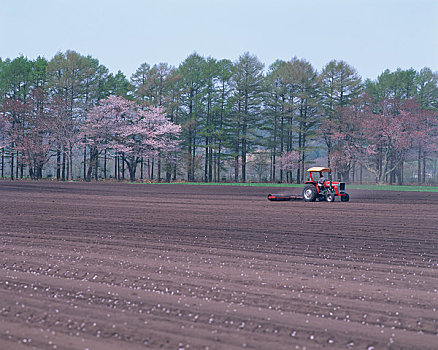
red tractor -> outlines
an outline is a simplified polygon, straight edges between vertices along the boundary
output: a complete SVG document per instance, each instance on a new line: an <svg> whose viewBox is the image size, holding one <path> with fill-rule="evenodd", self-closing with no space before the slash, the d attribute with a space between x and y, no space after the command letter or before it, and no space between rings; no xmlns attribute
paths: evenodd
<svg viewBox="0 0 438 350"><path fill-rule="evenodd" d="M318 199L318 200L322 201L333 202L336 196L340 197L342 202L346 202L349 201L349 195L345 191L345 182L334 182L330 180L323 176L326 172L329 176L332 169L324 167L312 167L307 170L309 173L309 180L305 182L306 185L303 190L303 199L308 202L312 202Z"/></svg>

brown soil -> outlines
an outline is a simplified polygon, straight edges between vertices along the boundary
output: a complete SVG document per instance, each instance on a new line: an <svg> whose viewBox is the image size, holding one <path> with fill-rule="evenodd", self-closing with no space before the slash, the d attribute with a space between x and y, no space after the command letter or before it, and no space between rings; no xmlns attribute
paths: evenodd
<svg viewBox="0 0 438 350"><path fill-rule="evenodd" d="M438 349L438 193L367 191L350 191L351 201L347 203L268 202L266 196L271 189L259 187L102 184L2 181L0 185L0 349L236 349L240 348L263 349ZM290 192L286 188L274 192Z"/></svg>

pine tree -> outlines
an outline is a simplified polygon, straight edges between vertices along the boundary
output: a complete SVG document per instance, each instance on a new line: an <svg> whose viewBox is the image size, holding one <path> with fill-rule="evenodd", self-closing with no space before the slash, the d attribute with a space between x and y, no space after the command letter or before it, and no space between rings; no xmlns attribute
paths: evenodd
<svg viewBox="0 0 438 350"><path fill-rule="evenodd" d="M262 120L261 115L261 109L264 80L263 70L264 66L257 57L252 55L247 52L240 56L233 68L232 83L234 91L233 102L234 100L234 128L235 136L234 140L235 146L234 154L235 160L235 181L238 181L238 176L239 154L241 161L241 181L246 183L246 175L247 155L255 141L253 137L255 135L256 129Z"/></svg>

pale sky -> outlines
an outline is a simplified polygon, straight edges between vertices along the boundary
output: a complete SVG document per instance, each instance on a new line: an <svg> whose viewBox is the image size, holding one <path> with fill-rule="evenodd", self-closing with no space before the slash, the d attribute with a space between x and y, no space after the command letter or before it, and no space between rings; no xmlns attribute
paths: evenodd
<svg viewBox="0 0 438 350"><path fill-rule="evenodd" d="M319 71L332 59L343 60L355 67L362 77L374 79L387 68L391 70L413 68L418 70L426 66L438 71L438 0L218 0L0 0L0 58L15 58L21 54L31 59L42 56L50 60L57 52L70 49L96 58L112 72L122 71L129 77L144 62L152 64L164 62L177 66L191 53L196 52L206 57L211 56L217 59L227 58L234 61L246 51L256 55L267 67L277 59L288 60L295 56L306 59Z"/></svg>

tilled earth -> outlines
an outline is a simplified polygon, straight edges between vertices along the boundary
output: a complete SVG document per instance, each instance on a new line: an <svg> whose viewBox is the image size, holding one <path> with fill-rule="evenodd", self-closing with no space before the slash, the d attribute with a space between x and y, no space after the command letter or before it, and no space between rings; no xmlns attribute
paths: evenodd
<svg viewBox="0 0 438 350"><path fill-rule="evenodd" d="M0 185L0 349L257 349L438 349L438 193L370 191L350 191L351 202L268 202L266 196L271 189L262 187L102 184L2 181ZM299 193L299 189L278 189L273 192Z"/></svg>

